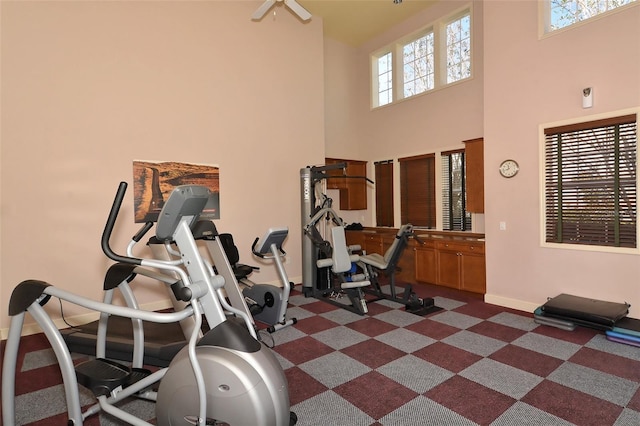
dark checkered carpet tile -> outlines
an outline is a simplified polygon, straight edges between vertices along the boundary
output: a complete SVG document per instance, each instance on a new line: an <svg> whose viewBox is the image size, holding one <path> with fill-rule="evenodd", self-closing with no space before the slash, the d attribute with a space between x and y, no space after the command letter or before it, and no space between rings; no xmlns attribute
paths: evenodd
<svg viewBox="0 0 640 426"><path fill-rule="evenodd" d="M572 332L534 323L532 314L483 303L477 297L436 290L435 303L443 309L424 317L406 312L401 304L384 300L369 302L369 314L361 316L316 299L303 297L298 288L291 295L288 316L298 318L297 324L279 331L268 337L288 379L292 410L297 413L300 426L327 425L363 426L418 425L488 425L492 426L531 425L593 425L640 426L640 348L607 341L601 331L579 327ZM24 339L17 385L17 412L23 425L63 424L65 419L60 377L52 352L44 338L31 336ZM153 404L133 400L131 409L153 422ZM87 419L87 425L121 425L107 415ZM92 395L82 392L82 404L93 404ZM42 405L32 401L48 401Z"/></svg>

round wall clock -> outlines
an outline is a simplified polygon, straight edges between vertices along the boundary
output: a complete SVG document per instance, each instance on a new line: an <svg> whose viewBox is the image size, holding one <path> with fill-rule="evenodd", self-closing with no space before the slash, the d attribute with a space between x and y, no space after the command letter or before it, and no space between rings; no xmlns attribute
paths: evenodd
<svg viewBox="0 0 640 426"><path fill-rule="evenodd" d="M499 168L499 172L503 177L508 178L514 177L519 171L519 165L515 160L507 159L502 162Z"/></svg>

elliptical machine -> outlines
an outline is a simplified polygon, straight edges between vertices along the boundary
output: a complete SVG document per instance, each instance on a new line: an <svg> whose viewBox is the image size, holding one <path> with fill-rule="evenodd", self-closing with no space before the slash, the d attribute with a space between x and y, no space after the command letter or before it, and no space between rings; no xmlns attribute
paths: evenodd
<svg viewBox="0 0 640 426"><path fill-rule="evenodd" d="M85 418L102 410L133 425L150 425L118 407L117 403L130 396L142 397L156 401L156 419L158 425L289 425L297 423L297 416L289 411L288 387L282 368L271 350L256 340L255 332L247 315L229 306L221 290L225 281L201 257L190 228L199 216L210 195L208 188L195 185L176 186L160 214L156 228L156 237L163 241L174 241L181 255L178 260L170 261L137 258L132 255L132 244L128 247L126 256L114 253L108 243L128 185L123 181L119 187L102 236L102 249L109 258L135 268L143 266L177 274L180 278L173 287L177 298L189 303L182 311L167 313L152 312L94 301L57 288L43 281L25 280L12 291L9 307L11 322L3 361L2 394L3 425L15 425L15 376L18 350L25 316L27 312L35 319L51 344L61 369L68 413L67 425L82 425ZM196 325L187 345L175 357L169 366L152 373L134 364L132 368L101 358L81 363L75 368L69 352L59 331L43 307L52 296L101 313L129 318L135 323L143 320L160 323L177 322L192 316ZM83 413L80 404L78 383L92 390L99 402ZM201 315L205 315L211 329L203 338L199 339ZM137 242L154 224L148 221L133 239ZM245 325L226 318L225 309L241 317ZM137 351L144 347L142 335L136 333L133 339ZM157 392L148 389L159 383Z"/></svg>

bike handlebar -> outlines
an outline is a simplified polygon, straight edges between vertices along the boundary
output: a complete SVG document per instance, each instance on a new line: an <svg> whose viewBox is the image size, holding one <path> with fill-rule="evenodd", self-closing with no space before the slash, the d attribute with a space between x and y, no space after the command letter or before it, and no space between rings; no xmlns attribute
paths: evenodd
<svg viewBox="0 0 640 426"><path fill-rule="evenodd" d="M118 187L102 236L101 241L102 249L106 256L115 261L120 262L137 265L141 265L142 259L119 255L112 250L109 243L110 238L127 188L127 182L121 182ZM140 235L140 238L148 231L150 227L148 222L136 235L136 236Z"/></svg>
<svg viewBox="0 0 640 426"><path fill-rule="evenodd" d="M257 252L255 248L259 240L259 237L256 237L252 245L251 249L253 254L261 258L264 258L264 255L260 253Z"/></svg>

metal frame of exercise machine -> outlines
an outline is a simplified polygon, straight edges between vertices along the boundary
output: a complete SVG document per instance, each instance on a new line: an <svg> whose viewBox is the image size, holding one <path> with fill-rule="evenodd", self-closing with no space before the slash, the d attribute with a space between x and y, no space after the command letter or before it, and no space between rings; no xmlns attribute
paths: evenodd
<svg viewBox="0 0 640 426"><path fill-rule="evenodd" d="M367 282L365 286L356 289L343 289L352 301L351 306L332 301L327 295L329 289L318 284L318 267L324 261L319 258L320 249L318 247L321 237L315 236L317 223L323 218L337 226L344 226L343 222L331 208L332 201L322 191L320 187L321 183L333 177L346 177L330 175L326 172L347 167L345 162L331 165L306 167L300 170L301 186L301 216L303 227L302 243L303 273L303 294L321 299L360 314L367 313L366 302L362 292L375 296L368 301L386 299L404 304L409 312L419 312L434 307L434 300L430 298L422 299L415 294L410 284L404 285L403 296L398 296L395 281L395 273L397 265L410 236L416 238L411 224L405 224L399 230L392 245L384 254L364 254L354 261L361 269L363 273L354 275L354 281ZM382 272L389 278L390 293L383 292L379 277ZM371 182L367 177L353 177L366 179ZM354 246L354 250L360 249Z"/></svg>
<svg viewBox="0 0 640 426"><path fill-rule="evenodd" d="M121 306L96 301L62 290L43 281L25 280L12 291L9 309L11 320L2 368L2 409L4 426L15 425L15 377L17 358L25 316L28 312L43 330L51 345L61 369L68 412L68 425L80 425L89 416L103 410L133 425L150 425L116 406L121 400L133 396L156 400L156 419L159 425L190 424L201 426L218 423L264 425L294 425L297 419L290 411L286 377L275 355L257 340L249 317L227 304L222 288L225 282L201 256L190 228L206 204L210 193L207 188L193 184L175 188L161 212L156 228L156 237L163 241L174 241L181 257L174 261L139 258L132 256L133 243L127 248L127 255L119 255L110 248L109 241L127 186L123 181L119 187L102 236L102 248L107 256L117 262L173 273L180 277L173 288L177 299L186 302L187 306L179 312L163 313L144 311L135 307ZM74 367L69 350L44 306L52 296L104 314L123 316L139 326L142 320L159 323L178 322L191 316L196 325L188 343L175 357L169 366L152 373L143 369L138 358L131 368L99 357ZM82 413L78 388L79 384L91 389L98 400L97 404ZM144 333L142 327L133 327L140 331L134 334L136 350L144 351ZM212 329L200 340L200 326L203 315ZM244 320L244 326L227 319L226 311L232 312ZM153 226L147 222L136 236L137 241ZM159 383L158 392L148 390Z"/></svg>
<svg viewBox="0 0 640 426"><path fill-rule="evenodd" d="M395 236L392 244L383 255L378 253L371 253L360 256L360 264L365 272L365 276L370 279L372 285L364 291L381 299L382 298L404 304L408 311L417 313L434 307L434 298L421 298L416 295L410 283L403 284L403 293L400 297L397 292L395 277L397 266L403 252L407 246L409 238L413 237L420 242L420 240L413 231L413 225L409 223L401 226ZM387 276L388 280L389 293L385 293L382 288L379 277L382 272Z"/></svg>
<svg viewBox="0 0 640 426"><path fill-rule="evenodd" d="M327 226L344 228L344 223L332 208L332 200L323 193L321 186L326 179L344 176L331 176L327 172L333 170L346 168L345 162L326 166L315 166L305 167L300 170L301 186L301 220L303 229L302 236L302 292L307 297L314 297L361 315L368 312L367 303L364 296L363 289L371 283L365 277L357 274L344 279L347 269L335 267L346 262L353 263L358 262L359 258L348 251L344 238L340 238L339 233L332 243L339 243L341 247L333 247L331 243L325 239L318 227ZM334 299L344 294L348 296L350 304L342 303ZM341 259L337 258L338 253L348 257ZM352 178L368 179L364 175Z"/></svg>
<svg viewBox="0 0 640 426"><path fill-rule="evenodd" d="M253 319L267 325L266 330L271 333L296 323L296 318L287 319L286 315L289 297L292 285L285 270L283 260L286 254L282 247L288 235L288 227L274 227L267 230L262 238L256 238L252 245L252 253L259 258L273 261L276 267L281 286L255 283L247 279L238 280L223 246L220 236L212 222L204 222L197 225L198 233L205 242L216 269L225 279L225 288L228 294L232 306L238 306L252 315Z"/></svg>

